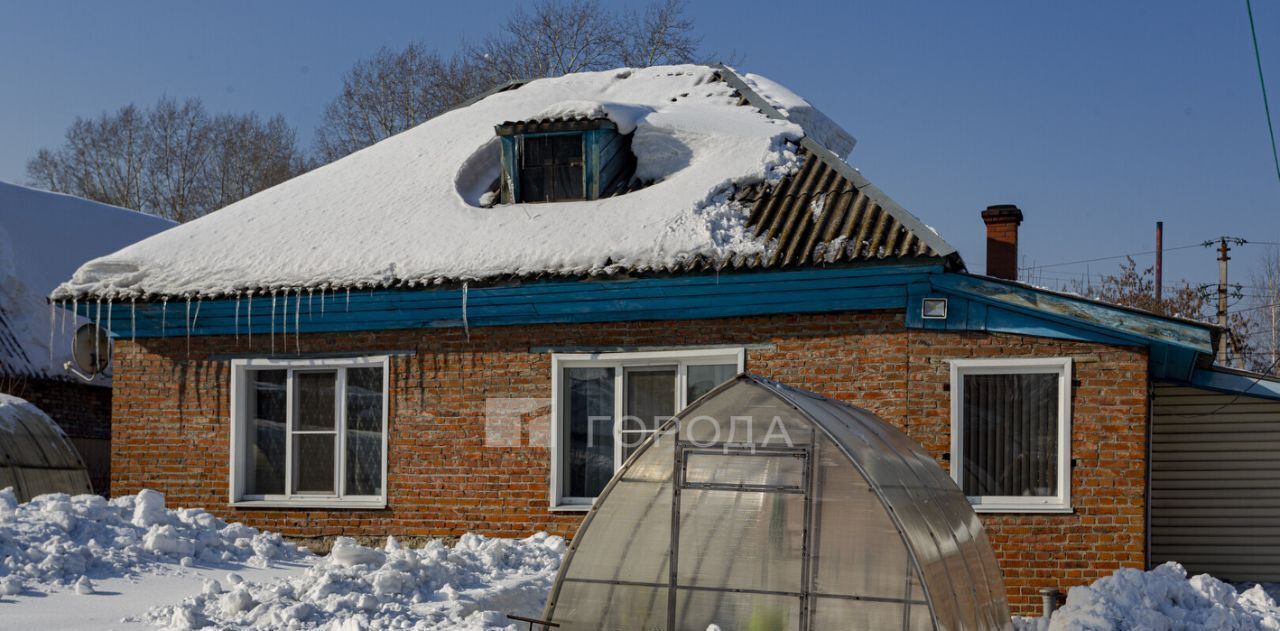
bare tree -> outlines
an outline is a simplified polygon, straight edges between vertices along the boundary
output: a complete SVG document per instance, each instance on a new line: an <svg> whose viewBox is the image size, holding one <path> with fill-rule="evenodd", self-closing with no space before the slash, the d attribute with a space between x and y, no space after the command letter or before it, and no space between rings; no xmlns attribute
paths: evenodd
<svg viewBox="0 0 1280 631"><path fill-rule="evenodd" d="M94 119L77 118L66 131L66 143L56 150L42 149L28 162L27 171L32 183L54 191L71 193L106 203L132 208L142 208L144 201L143 175L149 143L146 128L146 115L130 103L111 114L105 113Z"/></svg>
<svg viewBox="0 0 1280 631"><path fill-rule="evenodd" d="M135 209L179 221L189 221L304 172L310 166L297 145L295 133L280 116L264 121L255 114L211 116L197 98L181 102L162 97L152 108L142 111L132 104L93 119L78 119L67 129L65 144L55 149L42 149L28 162L27 171L32 185Z"/></svg>
<svg viewBox="0 0 1280 631"><path fill-rule="evenodd" d="M542 0L529 9L519 8L510 14L495 33L472 45L464 44L458 53L446 57L418 42L400 50L384 49L356 63L344 78L342 91L327 107L315 141L319 159L331 161L417 125L505 82L619 67L692 62L700 58L700 39L695 36L693 21L685 16L685 0L659 0L641 12L611 12L595 0Z"/></svg>
<svg viewBox="0 0 1280 631"><path fill-rule="evenodd" d="M344 75L342 93L326 106L321 124L316 135L316 147L322 160L329 161L345 155L421 123L455 104L458 98L449 82L451 64L421 43L414 43L399 52L383 48L370 58L359 61Z"/></svg>
<svg viewBox="0 0 1280 631"><path fill-rule="evenodd" d="M1257 330L1253 340L1255 349L1253 368L1274 375L1280 374L1280 368L1277 364L1280 360L1280 249L1269 246L1263 257L1261 266L1252 276L1252 287L1258 293L1252 294L1252 303L1248 309L1257 325Z"/></svg>
<svg viewBox="0 0 1280 631"><path fill-rule="evenodd" d="M1183 282L1165 286L1161 300L1155 299L1153 267L1139 270L1131 257L1126 257L1126 262L1121 264L1119 273L1103 276L1097 284L1086 284L1074 281L1070 290L1083 296L1117 305L1149 311L1156 314L1195 320L1217 325L1216 309L1208 294L1200 288ZM1228 348L1237 365L1256 369L1255 322L1247 311L1238 311L1228 315Z"/></svg>
<svg viewBox="0 0 1280 631"><path fill-rule="evenodd" d="M622 19L624 36L621 52L621 65L635 67L682 63L698 58L701 38L693 35L694 21L683 14L687 2L683 0L668 0L649 5L642 14L629 10Z"/></svg>

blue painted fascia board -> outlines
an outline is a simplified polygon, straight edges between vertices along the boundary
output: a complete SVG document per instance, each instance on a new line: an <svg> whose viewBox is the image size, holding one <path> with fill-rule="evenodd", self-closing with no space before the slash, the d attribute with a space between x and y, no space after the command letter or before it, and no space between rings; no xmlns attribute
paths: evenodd
<svg viewBox="0 0 1280 631"><path fill-rule="evenodd" d="M190 319L190 335L260 335L397 329L463 327L463 293L468 327L538 324L688 319L905 308L907 286L942 268L932 265L902 265L615 280L575 281L542 281L509 286L437 289L379 289L325 294L309 293L269 296L193 301L187 318L187 302L117 304L98 315L96 303L79 304L76 311L92 320L101 318L116 337L186 336Z"/></svg>
<svg viewBox="0 0 1280 631"><path fill-rule="evenodd" d="M1275 379L1261 375L1250 375L1231 372L1225 372L1212 369L1195 369L1191 377L1190 384L1202 388L1230 394L1249 396L1271 400L1280 401L1280 382Z"/></svg>
<svg viewBox="0 0 1280 631"><path fill-rule="evenodd" d="M1102 335L1184 347L1197 352L1210 354L1214 352L1211 329L1207 324L1202 326L1082 299L1076 299L1052 292L992 280L967 274L947 273L929 277L934 288L944 291L959 293L972 300L979 300L998 307L1098 332Z"/></svg>
<svg viewBox="0 0 1280 631"><path fill-rule="evenodd" d="M1000 282L966 274L942 272L929 275L928 282L918 282L910 289L907 310L907 323L909 327L933 330L962 330L998 332L1147 348L1152 377L1181 381L1188 381L1202 357L1212 355L1212 335L1208 327L1203 327L1085 300L1079 300L1051 292ZM921 310L924 297L944 297L948 299L948 318L935 320L924 319Z"/></svg>
<svg viewBox="0 0 1280 631"><path fill-rule="evenodd" d="M115 337L172 337L189 335L261 335L436 328L692 319L890 309L905 310L907 327L928 330L999 332L1106 344L1148 347L1154 377L1188 381L1204 348L1197 344L1138 334L1133 326L1106 326L1099 319L1136 315L1124 310L1101 314L1106 305L1088 304L1090 319L1080 319L1072 307L1036 308L1037 301L1018 293L1017 300L1006 299L1009 285L945 271L940 265L887 265L613 280L551 280L509 285L468 288L384 289L331 293L310 292L199 301L187 302L118 304L99 312L97 303L79 304L76 311L91 320L104 319ZM920 312L922 299L935 296L949 299L948 318L926 321ZM1066 297L1045 293L1060 304ZM1157 326L1141 330L1162 331Z"/></svg>

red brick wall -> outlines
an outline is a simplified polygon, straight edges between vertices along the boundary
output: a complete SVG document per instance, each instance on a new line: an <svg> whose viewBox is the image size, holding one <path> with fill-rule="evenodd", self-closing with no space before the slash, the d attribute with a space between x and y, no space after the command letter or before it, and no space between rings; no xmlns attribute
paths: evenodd
<svg viewBox="0 0 1280 631"><path fill-rule="evenodd" d="M747 370L866 407L908 432L942 461L949 448L949 358L1071 355L1074 359L1073 501L1077 511L1068 515L984 515L1016 609L1030 614L1038 604L1037 588L1085 583L1122 567L1143 566L1146 359L1140 350L1015 336L906 330L901 312L874 313L782 316L715 320L472 329L470 341L459 329L302 336L303 352L413 350L416 354L392 359L390 415L389 504L387 510L238 510L227 507L229 362L208 357L246 350L247 339L193 338L189 360L184 338L116 343L113 484L119 493L150 487L166 492L172 506L203 506L222 516L296 536L406 536L455 535L468 531L518 536L539 530L571 535L582 515L547 512L548 452L539 448L498 449L484 445L484 408L486 397L549 397L551 354L530 352L537 347L755 344L747 352ZM263 335L253 341L259 353L270 343Z"/></svg>

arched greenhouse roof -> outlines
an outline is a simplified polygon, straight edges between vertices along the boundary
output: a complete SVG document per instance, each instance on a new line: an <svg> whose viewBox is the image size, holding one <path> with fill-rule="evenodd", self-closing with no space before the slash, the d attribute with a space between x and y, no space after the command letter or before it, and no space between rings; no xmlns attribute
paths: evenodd
<svg viewBox="0 0 1280 631"><path fill-rule="evenodd" d="M868 411L744 373L699 399L648 439L622 467L593 506L574 539L553 588L544 617L566 629L706 629L711 623L727 629L807 631L813 629L1011 629L1011 620L1000 572L982 526L960 489L918 444Z"/></svg>
<svg viewBox="0 0 1280 631"><path fill-rule="evenodd" d="M85 466L78 452L55 422L36 406L18 397L0 393L0 489L12 487L19 501L27 501L38 495L59 492L73 494L92 493L92 488Z"/></svg>

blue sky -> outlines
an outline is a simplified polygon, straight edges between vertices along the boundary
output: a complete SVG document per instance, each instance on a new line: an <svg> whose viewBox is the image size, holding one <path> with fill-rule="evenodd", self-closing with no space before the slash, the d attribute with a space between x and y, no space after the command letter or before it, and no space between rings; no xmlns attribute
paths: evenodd
<svg viewBox="0 0 1280 631"><path fill-rule="evenodd" d="M1271 156L1243 0L1132 2L792 2L696 1L689 7L708 49L741 54L744 68L778 80L814 102L860 140L850 159L868 178L958 246L973 271L983 270L983 227L977 213L991 203L1017 203L1025 212L1022 253L1025 264L1046 264L1151 250L1156 220L1166 222L1165 247L1194 243L1223 234L1280 243L1280 189ZM464 38L481 39L515 2L491 0L484 2L8 2L0 32L0 180L26 182L24 162L42 146L55 146L75 115L90 116L132 102L148 105L161 95L202 97L211 110L283 113L308 145L324 105L339 91L342 74L354 61L380 48L421 40L448 53ZM1255 18L1274 104L1280 100L1280 0L1255 0ZM1217 281L1214 253L1193 247L1166 253L1167 276L1197 283ZM1074 274L1112 272L1115 260L1047 268L1044 284ZM1247 246L1234 253L1233 280L1245 281L1264 246Z"/></svg>

